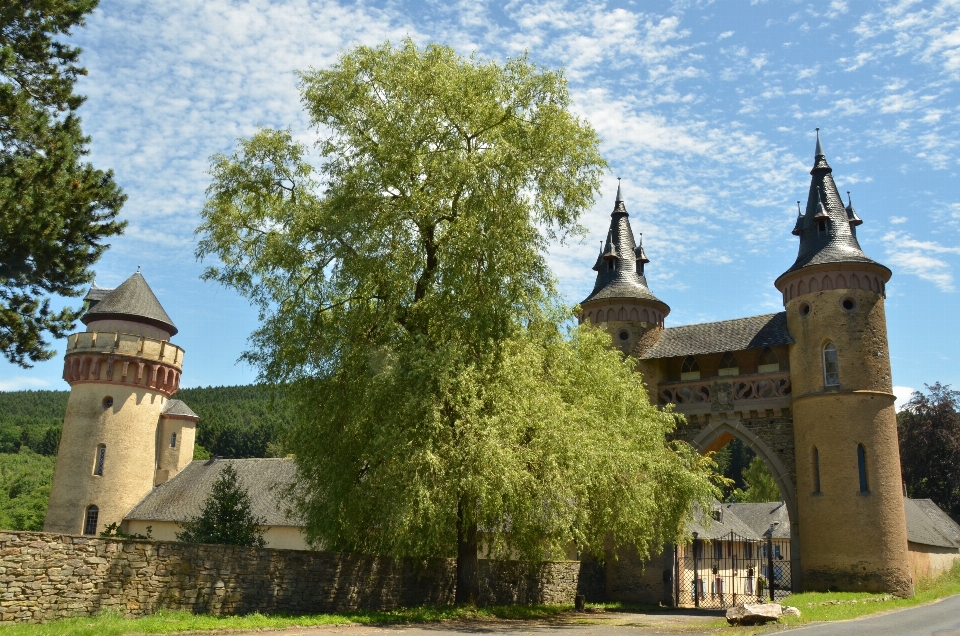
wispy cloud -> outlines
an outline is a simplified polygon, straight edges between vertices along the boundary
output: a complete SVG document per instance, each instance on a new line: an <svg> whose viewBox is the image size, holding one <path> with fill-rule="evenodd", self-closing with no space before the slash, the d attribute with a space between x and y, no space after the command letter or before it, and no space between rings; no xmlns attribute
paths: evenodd
<svg viewBox="0 0 960 636"><path fill-rule="evenodd" d="M0 391L11 391L34 390L40 389L49 386L48 382L42 378L26 376L19 376L0 380Z"/></svg>
<svg viewBox="0 0 960 636"><path fill-rule="evenodd" d="M896 266L906 273L917 276L934 284L942 291L951 292L955 290L952 269L951 265L946 261L930 255L960 255L960 247L945 246L933 241L921 241L913 239L910 235L901 235L894 232L889 232L882 238L887 247L887 259L891 264Z"/></svg>

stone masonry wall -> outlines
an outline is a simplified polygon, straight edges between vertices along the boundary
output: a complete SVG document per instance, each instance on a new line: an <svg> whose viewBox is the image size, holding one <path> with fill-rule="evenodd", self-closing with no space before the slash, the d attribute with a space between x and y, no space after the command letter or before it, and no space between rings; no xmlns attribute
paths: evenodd
<svg viewBox="0 0 960 636"><path fill-rule="evenodd" d="M450 559L391 559L349 554L98 538L48 533L0 532L0 621L39 622L68 617L93 615L108 609L133 618L166 609L216 614L275 613L320 613L363 609L386 610L404 606L447 605L453 602L455 590L455 562ZM571 603L577 593L585 594L592 600L602 600L602 569L594 563L571 561L524 565L514 562L481 561L481 604Z"/></svg>

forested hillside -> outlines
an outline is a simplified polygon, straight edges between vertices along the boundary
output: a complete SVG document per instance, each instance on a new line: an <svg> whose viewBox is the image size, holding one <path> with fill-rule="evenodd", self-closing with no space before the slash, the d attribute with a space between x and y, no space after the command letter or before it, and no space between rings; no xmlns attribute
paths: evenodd
<svg viewBox="0 0 960 636"><path fill-rule="evenodd" d="M69 391L20 391L16 392L0 392L0 529L42 530L56 454ZM286 420L286 411L281 400L274 398L272 389L265 385L181 389L174 397L183 401L200 416L197 432L198 456L217 455L228 458L268 457L284 455L278 438Z"/></svg>

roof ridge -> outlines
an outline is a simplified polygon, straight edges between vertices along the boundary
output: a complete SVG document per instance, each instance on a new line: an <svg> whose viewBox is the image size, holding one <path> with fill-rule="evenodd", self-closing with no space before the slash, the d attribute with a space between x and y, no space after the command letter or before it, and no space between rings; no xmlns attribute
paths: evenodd
<svg viewBox="0 0 960 636"><path fill-rule="evenodd" d="M689 327L718 324L726 322L731 322L753 318L758 318L775 316L781 314L785 314L787 311L782 311L778 312L772 312L768 314L762 314L722 320L699 323L693 323L682 325L678 325L664 328L666 330L674 330Z"/></svg>

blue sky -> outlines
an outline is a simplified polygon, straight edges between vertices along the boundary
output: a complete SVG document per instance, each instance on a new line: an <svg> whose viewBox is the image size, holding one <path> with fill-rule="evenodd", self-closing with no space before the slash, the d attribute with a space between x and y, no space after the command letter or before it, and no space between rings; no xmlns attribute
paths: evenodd
<svg viewBox="0 0 960 636"><path fill-rule="evenodd" d="M186 349L185 387L254 382L256 370L235 363L258 319L255 311L232 291L198 280L203 267L193 256L210 155L231 150L237 137L250 135L258 125L287 127L306 142L315 138L301 109L294 70L330 65L343 47L412 37L419 45L434 40L499 61L526 51L535 62L565 69L578 110L603 136L602 152L612 166L599 201L582 219L592 234L582 244L555 246L549 258L566 298L576 303L593 287L591 266L608 221L620 175L635 232L644 232L651 289L672 307L667 326L767 313L783 308L773 282L795 259L798 239L791 235L798 199L805 199L817 125L840 191L850 190L863 224L857 231L865 253L893 269L886 306L895 382L900 394L938 380L960 387L960 345L951 328L958 313L960 249L960 106L960 1L816 2L728 0L721 2L571 2L395 1L381 2L194 0L158 2L105 0L75 35L89 73L78 86L88 99L81 111L96 167L112 168L129 197L122 214L131 224L96 267L98 285L115 286L140 267L181 332L173 340ZM64 388L59 357L26 371L0 362L0 390Z"/></svg>

